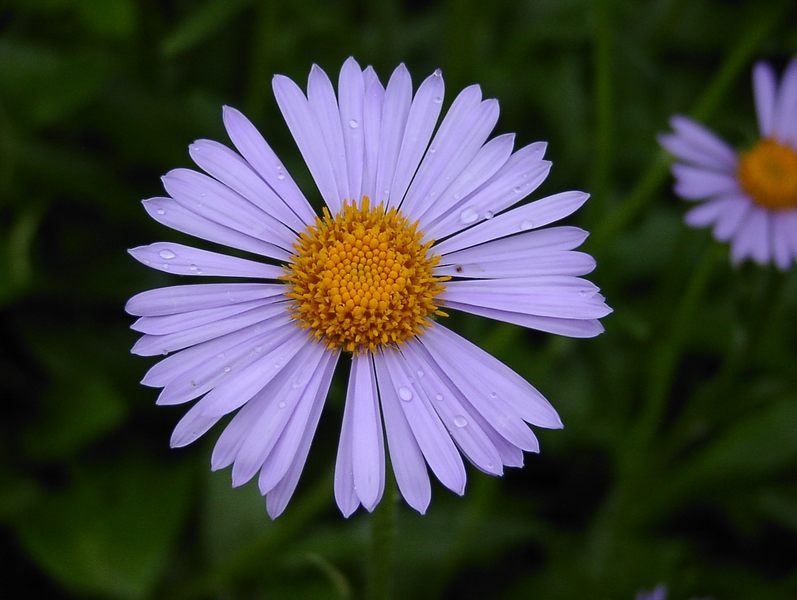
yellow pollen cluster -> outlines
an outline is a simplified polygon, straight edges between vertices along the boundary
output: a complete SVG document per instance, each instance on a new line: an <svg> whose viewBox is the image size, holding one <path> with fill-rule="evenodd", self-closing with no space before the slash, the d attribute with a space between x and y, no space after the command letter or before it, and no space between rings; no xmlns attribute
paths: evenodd
<svg viewBox="0 0 797 600"><path fill-rule="evenodd" d="M747 152L742 155L739 164L737 174L742 188L759 205L771 210L783 210L797 208L797 150L771 139L763 139Z"/></svg>
<svg viewBox="0 0 797 600"><path fill-rule="evenodd" d="M443 291L442 282L451 278L432 276L432 270L441 258L428 253L432 243L422 244L422 235L417 226L395 209L385 210L382 204L372 209L368 197L364 197L361 206L345 202L342 210L334 217L324 208L324 215L299 236L291 263L285 267L287 275L283 278L291 288L288 296L293 299L292 317L330 348L338 348L355 353L374 349L382 345L399 345L429 326L431 315L448 316L435 305L435 297Z"/></svg>

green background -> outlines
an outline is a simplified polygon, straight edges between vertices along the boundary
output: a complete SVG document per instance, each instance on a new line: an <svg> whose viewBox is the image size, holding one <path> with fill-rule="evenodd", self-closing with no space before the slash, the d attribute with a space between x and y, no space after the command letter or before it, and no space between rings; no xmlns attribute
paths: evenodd
<svg viewBox="0 0 797 600"><path fill-rule="evenodd" d="M168 450L169 433L184 409L154 407L156 392L137 383L152 361L128 354L135 337L122 306L131 294L177 280L137 264L124 252L127 247L179 237L148 219L138 201L162 194L159 176L175 166L190 166L186 145L202 137L225 141L220 106L238 106L256 123L316 205L319 199L270 94L271 74L284 73L303 83L313 61L334 76L347 55L375 66L384 81L398 62L406 61L416 84L436 67L443 68L449 104L456 90L475 81L502 104L498 132L517 131L519 144L547 139L554 168L536 196L582 188L594 198L570 221L594 232L585 247L600 264L592 276L615 310L599 339L571 340L456 315L450 325L521 372L555 404L567 427L562 431L539 431L543 454L527 456L526 467L495 480L472 469L463 499L436 485L426 517L398 505L395 589L399 597L626 598L665 582L672 598L797 598L797 275L749 265L730 267L727 247L681 224L685 205L672 196L666 160L654 140L674 112L693 114L738 147L750 146L756 134L749 73L754 60L766 57L780 70L797 49L797 8L789 1L623 0L472 1L439 3L214 0L161 2L153 0L18 0L0 3L0 494L0 562L4 590L24 590L24 596L111 598L359 598L367 580L371 518L362 510L346 521L333 503L332 474L346 373L338 375L297 493L282 518L271 523L254 485L231 490L228 471L211 473L208 462L216 430L185 450Z"/></svg>

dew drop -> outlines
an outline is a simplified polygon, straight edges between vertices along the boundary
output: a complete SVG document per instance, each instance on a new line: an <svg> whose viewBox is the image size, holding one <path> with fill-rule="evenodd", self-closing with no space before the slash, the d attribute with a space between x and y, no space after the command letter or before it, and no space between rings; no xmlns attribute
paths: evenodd
<svg viewBox="0 0 797 600"><path fill-rule="evenodd" d="M398 394L401 400L407 402L411 401L413 397L413 392L408 388L403 386L398 389Z"/></svg>
<svg viewBox="0 0 797 600"><path fill-rule="evenodd" d="M229 366L225 366L223 370L225 374L226 373L229 373L231 371L231 367Z"/></svg>
<svg viewBox="0 0 797 600"><path fill-rule="evenodd" d="M534 227L534 223L530 220L525 220L521 222L519 227L521 231L525 231L533 228Z"/></svg>
<svg viewBox="0 0 797 600"><path fill-rule="evenodd" d="M461 428L465 427L468 423L467 419L463 416L462 415L458 415L454 417L454 423L456 427Z"/></svg>
<svg viewBox="0 0 797 600"><path fill-rule="evenodd" d="M494 217L494 213L491 211L486 211L484 214L484 218L488 220L493 218Z"/></svg>
<svg viewBox="0 0 797 600"><path fill-rule="evenodd" d="M359 127L359 124L357 120L356 120L353 119L348 122L350 128L355 129Z"/></svg>
<svg viewBox="0 0 797 600"><path fill-rule="evenodd" d="M284 173L280 173L277 175L277 179L281 181L285 179L285 175Z"/></svg>
<svg viewBox="0 0 797 600"><path fill-rule="evenodd" d="M470 208L465 208L460 214L460 218L461 222L465 224L469 224L475 222L478 218L478 214L474 210Z"/></svg>
<svg viewBox="0 0 797 600"><path fill-rule="evenodd" d="M514 194L520 194L521 192L521 187L519 186L515 186L517 187L514 187L512 191L513 191Z"/></svg>
<svg viewBox="0 0 797 600"><path fill-rule="evenodd" d="M280 409L284 409L287 405L288 404L284 401L280 401L282 402L279 402L278 407Z"/></svg>
<svg viewBox="0 0 797 600"><path fill-rule="evenodd" d="M429 153L432 154L436 153L437 150L436 147L433 146L429 148Z"/></svg>
<svg viewBox="0 0 797 600"><path fill-rule="evenodd" d="M439 402L439 401L443 401L444 398L443 395L438 393L438 394L435 395L435 400Z"/></svg>
<svg viewBox="0 0 797 600"><path fill-rule="evenodd" d="M417 369L417 376L420 378L424 376L425 375L424 371L419 369L418 371Z"/></svg>
<svg viewBox="0 0 797 600"><path fill-rule="evenodd" d="M159 215L163 215L167 212L164 209L160 208L161 209L157 209L156 212Z"/></svg>
<svg viewBox="0 0 797 600"><path fill-rule="evenodd" d="M300 388L303 384L303 382L301 378L296 378L292 383L292 388L296 389Z"/></svg>
<svg viewBox="0 0 797 600"><path fill-rule="evenodd" d="M439 68L438 68L434 71L433 75L437 77L442 77L442 70Z"/></svg>
<svg viewBox="0 0 797 600"><path fill-rule="evenodd" d="M193 272L197 272L199 271L197 266L195 264L191 264L190 266L189 264L189 270Z"/></svg>
<svg viewBox="0 0 797 600"><path fill-rule="evenodd" d="M441 104L443 99L442 96L437 96L432 100L437 104Z"/></svg>
<svg viewBox="0 0 797 600"><path fill-rule="evenodd" d="M492 392L489 394L490 398L494 399L498 397L498 394L496 392Z"/></svg>
<svg viewBox="0 0 797 600"><path fill-rule="evenodd" d="M159 256L163 259L168 260L173 259L177 256L176 255L173 251L166 249L159 251Z"/></svg>

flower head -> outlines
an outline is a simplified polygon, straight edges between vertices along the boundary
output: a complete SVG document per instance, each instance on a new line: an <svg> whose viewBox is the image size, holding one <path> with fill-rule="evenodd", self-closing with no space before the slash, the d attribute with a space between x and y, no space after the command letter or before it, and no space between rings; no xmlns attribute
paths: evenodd
<svg viewBox="0 0 797 600"><path fill-rule="evenodd" d="M172 447L190 444L228 414L235 413L218 438L210 461L214 470L232 465L233 486L257 478L272 518L282 513L297 485L326 399L332 375L342 356L351 364L335 471L335 498L347 517L360 505L372 511L382 495L385 479L385 440L400 491L410 506L424 513L432 492L427 466L447 488L462 494L466 479L462 455L484 472L500 476L504 466L522 466L524 451L538 452L538 442L528 425L561 428L559 416L538 391L503 364L443 325L448 310L459 310L566 336L591 337L603 331L598 319L611 312L595 286L580 277L595 268L591 256L574 250L588 234L572 226L542 228L576 211L588 198L582 192L565 192L508 210L538 188L551 166L543 157L546 144L534 143L513 152L514 135L501 135L487 141L498 119L498 102L484 99L475 84L459 93L437 129L445 85L438 70L413 91L407 68L399 65L384 88L373 70L348 59L341 69L337 95L327 75L318 67L311 69L306 96L292 80L278 75L273 83L276 100L326 205L318 215L259 132L240 112L226 106L223 120L236 151L205 139L190 145L190 155L204 172L176 168L162 179L169 196L143 201L151 217L176 230L252 254L256 259L232 256L163 241L129 251L145 265L173 274L243 278L254 282L181 285L142 292L128 301L127 312L140 316L132 328L143 333L132 352L147 356L169 354L149 370L142 383L163 388L157 403L172 405L197 400L174 429Z"/></svg>
<svg viewBox="0 0 797 600"><path fill-rule="evenodd" d="M659 136L659 142L678 160L671 168L676 179L675 192L684 199L701 203L686 214L686 223L695 227L713 226L716 239L731 242L733 262L738 263L749 258L760 264L773 262L782 270L788 269L797 258L797 59L793 59L787 68L779 85L771 67L764 63L757 64L753 71L753 85L760 137L750 148L738 153L705 128L685 117L677 116L670 120L675 133Z"/></svg>

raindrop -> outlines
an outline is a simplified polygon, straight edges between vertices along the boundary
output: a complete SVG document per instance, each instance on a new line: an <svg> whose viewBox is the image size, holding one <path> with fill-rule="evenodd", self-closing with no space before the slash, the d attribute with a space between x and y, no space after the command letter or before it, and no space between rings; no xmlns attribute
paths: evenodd
<svg viewBox="0 0 797 600"><path fill-rule="evenodd" d="M498 394L496 392L492 392L489 394L490 398L494 399L498 397Z"/></svg>
<svg viewBox="0 0 797 600"><path fill-rule="evenodd" d="M488 220L493 218L494 217L494 213L491 211L486 211L484 214L484 218Z"/></svg>
<svg viewBox="0 0 797 600"><path fill-rule="evenodd" d="M280 409L284 409L287 405L288 404L284 401L280 401L282 402L279 402L278 407Z"/></svg>
<svg viewBox="0 0 797 600"><path fill-rule="evenodd" d="M293 380L292 387L295 389L297 389L303 385L302 379L301 378L297 378Z"/></svg>
<svg viewBox="0 0 797 600"><path fill-rule="evenodd" d="M441 104L443 99L442 96L437 96L432 100L437 104Z"/></svg>
<svg viewBox="0 0 797 600"><path fill-rule="evenodd" d="M352 120L349 121L349 127L353 129L355 129L359 127L359 124L357 120L352 119Z"/></svg>
<svg viewBox="0 0 797 600"><path fill-rule="evenodd" d="M443 395L438 393L438 394L435 395L435 400L439 402L439 401L443 401L444 398Z"/></svg>
<svg viewBox="0 0 797 600"><path fill-rule="evenodd" d="M442 77L442 72L440 68L436 68L434 72L434 76L438 77Z"/></svg>
<svg viewBox="0 0 797 600"><path fill-rule="evenodd" d="M190 266L189 264L189 270L193 272L198 272L198 268L195 264L191 264Z"/></svg>
<svg viewBox="0 0 797 600"><path fill-rule="evenodd" d="M474 210L470 208L465 208L460 214L460 220L465 224L469 224L475 222L478 218L478 214Z"/></svg>
<svg viewBox="0 0 797 600"><path fill-rule="evenodd" d="M285 179L285 175L284 173L280 173L277 175L277 179L281 181Z"/></svg>
<svg viewBox="0 0 797 600"><path fill-rule="evenodd" d="M468 423L467 419L463 416L462 415L458 415L454 417L454 423L456 427L461 428L465 427Z"/></svg>
<svg viewBox="0 0 797 600"><path fill-rule="evenodd" d="M535 224L531 221L529 220L525 220L521 222L520 226L519 226L521 231L525 231L533 228Z"/></svg>
<svg viewBox="0 0 797 600"><path fill-rule="evenodd" d="M433 154L436 153L437 150L436 147L433 146L429 148L429 153Z"/></svg>
<svg viewBox="0 0 797 600"><path fill-rule="evenodd" d="M159 215L164 215L166 211L164 209L160 208L156 210L156 213Z"/></svg>
<svg viewBox="0 0 797 600"><path fill-rule="evenodd" d="M398 394L401 400L407 402L411 401L413 397L412 391L408 388L403 386L398 389Z"/></svg>
<svg viewBox="0 0 797 600"><path fill-rule="evenodd" d="M168 260L172 259L176 257L176 254L170 250L166 249L159 251L159 256L163 259Z"/></svg>
<svg viewBox="0 0 797 600"><path fill-rule="evenodd" d="M229 373L231 371L231 367L229 366L225 366L223 370L225 374L226 373Z"/></svg>
<svg viewBox="0 0 797 600"><path fill-rule="evenodd" d="M521 187L519 186L515 186L517 187L514 187L512 191L513 191L514 194L518 194L521 193Z"/></svg>

